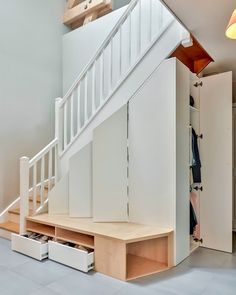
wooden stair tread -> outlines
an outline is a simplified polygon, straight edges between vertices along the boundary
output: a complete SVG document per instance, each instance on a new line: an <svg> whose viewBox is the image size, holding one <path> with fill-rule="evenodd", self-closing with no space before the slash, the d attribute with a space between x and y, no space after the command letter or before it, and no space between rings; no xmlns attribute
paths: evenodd
<svg viewBox="0 0 236 295"><path fill-rule="evenodd" d="M0 224L0 229L6 230L10 232L17 233L19 233L19 224L14 222L8 221L7 222L1 223Z"/></svg>
<svg viewBox="0 0 236 295"><path fill-rule="evenodd" d="M36 198L36 202L39 203L41 202L41 198L39 194ZM33 196L30 196L29 199L30 202L33 202ZM46 200L48 196L45 194L43 200L45 201Z"/></svg>
<svg viewBox="0 0 236 295"><path fill-rule="evenodd" d="M13 214L20 215L20 208L15 208L17 209L12 209L8 210L8 212ZM31 209L29 209L29 215L32 216L33 210Z"/></svg>

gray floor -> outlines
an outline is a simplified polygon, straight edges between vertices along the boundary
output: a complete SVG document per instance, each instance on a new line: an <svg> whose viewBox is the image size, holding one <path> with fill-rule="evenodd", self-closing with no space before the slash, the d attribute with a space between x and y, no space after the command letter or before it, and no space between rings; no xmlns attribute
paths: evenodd
<svg viewBox="0 0 236 295"><path fill-rule="evenodd" d="M167 272L145 278L140 279L130 283L121 282L94 272L87 274L82 273L48 260L44 262L39 262L20 254L15 253L10 250L10 242L0 238L0 295L26 295L30 294L39 295L59 295L57 294L70 295L94 295L129 295L178 294L185 295L183 294L224 295L236 295L236 252L232 255L206 249L199 249L181 264L177 267Z"/></svg>

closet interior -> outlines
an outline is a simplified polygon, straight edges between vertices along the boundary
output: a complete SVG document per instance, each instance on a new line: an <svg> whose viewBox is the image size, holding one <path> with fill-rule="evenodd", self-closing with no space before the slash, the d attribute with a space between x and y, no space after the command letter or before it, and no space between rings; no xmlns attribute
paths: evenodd
<svg viewBox="0 0 236 295"><path fill-rule="evenodd" d="M199 88L201 82L198 79L196 75L190 73L190 88L189 111L189 181L190 201L189 205L190 213L189 227L190 241L190 254L200 246L202 239L201 240L200 222L200 193L203 189L201 177L201 159L200 148L201 140L204 136L200 132L200 107Z"/></svg>

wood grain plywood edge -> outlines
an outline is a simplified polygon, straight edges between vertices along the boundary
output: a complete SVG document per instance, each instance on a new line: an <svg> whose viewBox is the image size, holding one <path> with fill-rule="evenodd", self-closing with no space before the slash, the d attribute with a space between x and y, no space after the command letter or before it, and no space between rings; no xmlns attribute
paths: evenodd
<svg viewBox="0 0 236 295"><path fill-rule="evenodd" d="M126 244L122 242L118 241L114 241L106 238L100 237L95 237L95 270L99 272L117 279L124 281L126 280Z"/></svg>
<svg viewBox="0 0 236 295"><path fill-rule="evenodd" d="M91 218L70 218L67 216L60 215L54 216L50 216L46 214L42 214L34 217L28 217L27 220L40 223L69 230L86 234L93 235L108 237L112 239L119 240L127 243L130 242L134 242L142 240L146 240L166 236L174 231L168 228L165 229L131 223L93 223Z"/></svg>

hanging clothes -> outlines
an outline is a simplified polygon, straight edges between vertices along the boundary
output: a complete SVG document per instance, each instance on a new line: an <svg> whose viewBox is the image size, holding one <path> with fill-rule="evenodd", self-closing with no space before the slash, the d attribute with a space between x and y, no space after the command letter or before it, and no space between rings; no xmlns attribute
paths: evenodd
<svg viewBox="0 0 236 295"><path fill-rule="evenodd" d="M194 183L201 183L201 164L199 152L198 145L198 137L194 129L192 127L192 168L191 166L192 170L193 178Z"/></svg>
<svg viewBox="0 0 236 295"><path fill-rule="evenodd" d="M193 235L195 230L195 228L197 224L197 218L191 202L190 203L190 235Z"/></svg>
<svg viewBox="0 0 236 295"><path fill-rule="evenodd" d="M199 212L199 206L198 197L196 193L195 192L191 192L190 195L190 201L191 203L196 216L197 222L197 223L193 231L193 235L195 239L200 240L200 232L199 215L200 215Z"/></svg>

